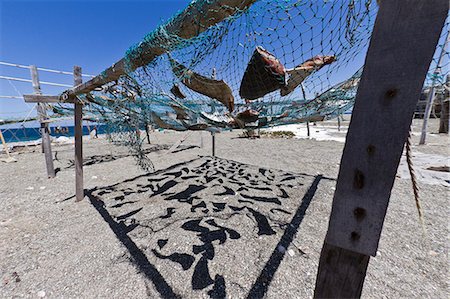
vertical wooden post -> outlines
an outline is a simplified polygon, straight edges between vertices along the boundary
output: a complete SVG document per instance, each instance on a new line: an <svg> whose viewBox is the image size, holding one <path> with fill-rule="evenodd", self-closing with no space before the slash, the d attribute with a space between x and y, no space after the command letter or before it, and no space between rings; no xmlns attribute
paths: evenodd
<svg viewBox="0 0 450 299"><path fill-rule="evenodd" d="M76 195L76 202L81 201L84 197L83 174L83 146L82 139L83 135L82 128L82 111L83 105L79 101L75 101L74 121L75 121L74 133L75 137L75 157ZM82 83L82 72L81 67L75 65L74 70L74 87Z"/></svg>
<svg viewBox="0 0 450 299"><path fill-rule="evenodd" d="M215 132L211 132L212 140L212 156L215 157Z"/></svg>
<svg viewBox="0 0 450 299"><path fill-rule="evenodd" d="M309 120L306 121L307 131L307 136L310 137L310 124Z"/></svg>
<svg viewBox="0 0 450 299"><path fill-rule="evenodd" d="M47 119L46 109L45 108L44 103L37 103L37 109L38 115L40 122L40 129L42 140L42 146L45 158L46 163L47 175L49 179L55 177L55 172L53 162L52 152L51 147L51 143L48 126ZM40 86L38 72L36 66L32 65L30 68L31 75L33 88L36 95L42 95Z"/></svg>
<svg viewBox="0 0 450 299"><path fill-rule="evenodd" d="M341 122L340 115L341 117L340 108L338 111L338 118L337 116L338 124L338 130L340 133L341 126Z"/></svg>
<svg viewBox="0 0 450 299"><path fill-rule="evenodd" d="M150 129L149 125L150 126L148 122L145 123L145 128L146 136L148 144L151 144L150 135Z"/></svg>
<svg viewBox="0 0 450 299"><path fill-rule="evenodd" d="M5 150L7 157L6 159L0 159L3 161L8 163L12 162L16 162L17 160L10 155L8 147L2 133L1 128L0 131L0 139L3 146L4 151Z"/></svg>
<svg viewBox="0 0 450 299"><path fill-rule="evenodd" d="M370 256L375 256L390 196L396 173L416 105L447 14L449 5L448 0L425 1L419 0L399 0L395 1L380 1L380 6L371 39L361 80L358 90L340 167L328 230L320 258L314 298L359 298L361 294Z"/></svg>
<svg viewBox="0 0 450 299"><path fill-rule="evenodd" d="M440 123L439 124L439 133L449 133L449 127L450 99L450 75L446 75L446 82L444 88L444 96L441 103Z"/></svg>
<svg viewBox="0 0 450 299"><path fill-rule="evenodd" d="M437 79L433 78L429 92L425 110L422 128L421 135L419 143L419 145L424 145L426 141L426 134L428 122L434 102L435 98L435 84ZM450 31L447 32L446 40L441 50L440 56L437 63L434 73L435 76L439 75L441 66L442 60L445 54L445 49L449 41L450 37Z"/></svg>
<svg viewBox="0 0 450 299"><path fill-rule="evenodd" d="M210 113L212 114L216 112L216 108L215 101L213 98L210 102L211 104L211 111ZM216 68L213 68L212 71L211 77L212 79L216 79Z"/></svg>
<svg viewBox="0 0 450 299"><path fill-rule="evenodd" d="M307 100L306 99L306 93L304 88L303 83L300 83L301 88L303 97L303 99L306 103ZM306 120L307 132L307 137L310 137L310 124L309 119Z"/></svg>

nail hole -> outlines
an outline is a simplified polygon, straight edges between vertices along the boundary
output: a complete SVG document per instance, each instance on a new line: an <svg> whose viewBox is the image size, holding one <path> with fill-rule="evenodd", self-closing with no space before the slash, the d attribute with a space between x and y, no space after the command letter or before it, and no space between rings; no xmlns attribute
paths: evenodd
<svg viewBox="0 0 450 299"><path fill-rule="evenodd" d="M358 207L356 208L355 208L354 212L355 218L359 221L360 221L365 218L366 214L366 210L364 208Z"/></svg>
<svg viewBox="0 0 450 299"><path fill-rule="evenodd" d="M357 189L362 189L364 186L364 175L360 170L356 169L355 171L354 178L354 187Z"/></svg>
<svg viewBox="0 0 450 299"><path fill-rule="evenodd" d="M375 146L373 145L369 145L367 148L367 152L369 155L373 155L375 151Z"/></svg>
<svg viewBox="0 0 450 299"><path fill-rule="evenodd" d="M397 94L397 89L389 89L385 94L386 97L388 98L392 98L396 96Z"/></svg>
<svg viewBox="0 0 450 299"><path fill-rule="evenodd" d="M351 235L351 240L354 241L358 241L360 238L360 234L356 232L352 232Z"/></svg>

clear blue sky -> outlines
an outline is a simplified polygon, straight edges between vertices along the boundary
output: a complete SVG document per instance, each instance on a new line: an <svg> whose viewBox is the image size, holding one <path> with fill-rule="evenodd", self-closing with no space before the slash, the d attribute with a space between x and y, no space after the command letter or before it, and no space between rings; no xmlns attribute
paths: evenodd
<svg viewBox="0 0 450 299"><path fill-rule="evenodd" d="M0 61L29 65L33 64L42 67L60 70L72 71L74 65L81 65L84 73L96 75L103 70L121 58L129 47L140 40L163 21L168 19L176 12L187 6L190 0L166 0L128 1L94 0L64 1L0 0ZM25 117L32 106L17 99L0 99L0 119L15 117ZM0 75L30 79L29 70L4 66L0 66ZM40 80L69 84L73 84L73 77L66 75L59 75L40 72ZM17 92L8 81L0 79L0 95L9 95L18 96ZM31 83L12 82L21 94L32 93ZM52 87L41 85L44 94L56 94L66 88Z"/></svg>

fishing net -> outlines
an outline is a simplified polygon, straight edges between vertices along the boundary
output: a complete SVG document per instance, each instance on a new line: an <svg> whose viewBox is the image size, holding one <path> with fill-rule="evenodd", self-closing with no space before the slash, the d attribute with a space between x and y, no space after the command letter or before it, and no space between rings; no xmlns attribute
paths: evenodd
<svg viewBox="0 0 450 299"><path fill-rule="evenodd" d="M131 104L122 102L127 108L151 111L142 114L151 118L146 121L169 128L183 130L201 122L226 125L233 124L240 112L251 110L260 117L273 117L267 124L289 123L299 119L299 109L288 109L311 100L326 91L332 86L351 77L363 65L363 56L357 56L367 47L377 6L371 1L284 1L262 0L256 2L248 9L237 13L194 38L182 40L176 35L168 35L163 25L142 40L147 43L155 43L167 52L146 65L130 72L105 88L106 96L114 100L109 103L117 109L117 98L131 100ZM139 44L127 51L126 59L133 60L141 55ZM241 122L248 124L245 113ZM322 96L319 106L323 105L324 96Z"/></svg>
<svg viewBox="0 0 450 299"><path fill-rule="evenodd" d="M438 117L436 113L439 113L439 117L448 112L444 112L445 107L443 103L450 100L448 96L450 89L450 50L448 47L448 43L450 40L450 15L447 18L441 35L433 58L430 64L429 70L426 77L423 89L423 91L416 110L418 116L423 116L425 111L425 107L430 91L433 90L435 98L432 108L433 117Z"/></svg>
<svg viewBox="0 0 450 299"><path fill-rule="evenodd" d="M146 156L142 154L142 140L135 131L151 125L156 128L176 130L207 130L212 127L233 128L252 128L332 118L349 110L353 105L370 36L378 7L376 2L371 0L323 1L301 0L259 0L239 11L235 11L222 21L207 28L196 26L200 33L190 39L183 36L190 28L180 28L180 34L174 34L169 30L184 12L179 13L145 37L142 42L132 47L126 52L125 61L128 71L116 80L105 85L99 90L82 97L89 105L88 113L108 126L111 139L115 142L129 146L143 168L152 169L151 162L143 162ZM198 0L191 3L191 22L196 25L205 23L211 11L205 11L211 1ZM148 48L153 48L152 61L138 68L133 67L139 59L149 58ZM221 6L222 10L233 9Z"/></svg>

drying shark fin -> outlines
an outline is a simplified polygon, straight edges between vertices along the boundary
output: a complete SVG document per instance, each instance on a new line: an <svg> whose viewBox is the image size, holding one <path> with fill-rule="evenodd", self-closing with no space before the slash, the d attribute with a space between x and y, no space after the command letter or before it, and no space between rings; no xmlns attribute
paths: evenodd
<svg viewBox="0 0 450 299"><path fill-rule="evenodd" d="M172 70L176 77L178 77L185 86L192 90L196 92L217 100L227 107L230 112L234 110L234 98L232 94L232 90L224 80L217 80L206 77L196 73L186 67L169 56L169 58L172 68Z"/></svg>
<svg viewBox="0 0 450 299"><path fill-rule="evenodd" d="M309 76L315 71L319 70L326 65L330 64L336 60L335 56L316 56L291 69L287 69L286 71L289 76L288 80L286 85L281 87L280 92L281 96L285 96L291 93Z"/></svg>

